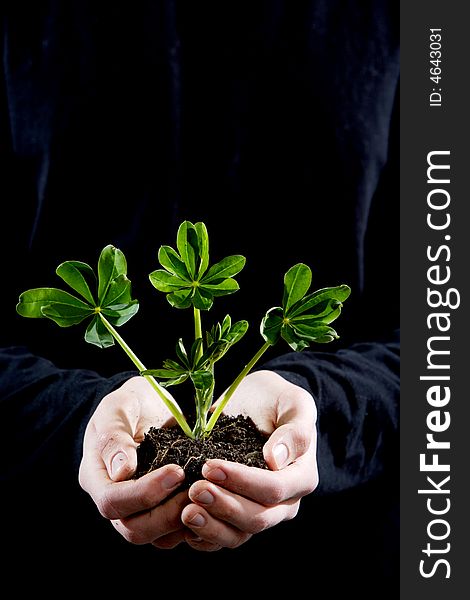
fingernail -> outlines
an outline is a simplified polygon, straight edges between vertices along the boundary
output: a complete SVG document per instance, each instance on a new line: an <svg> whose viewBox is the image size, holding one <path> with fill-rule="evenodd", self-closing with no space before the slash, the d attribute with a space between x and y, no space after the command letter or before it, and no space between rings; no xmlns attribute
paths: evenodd
<svg viewBox="0 0 470 600"><path fill-rule="evenodd" d="M206 463L203 467L202 472L203 476L211 481L219 483L225 481L227 477L226 473L221 469L217 467L211 469Z"/></svg>
<svg viewBox="0 0 470 600"><path fill-rule="evenodd" d="M206 505L208 505L212 504L214 500L214 496L207 490L204 490L198 495L194 497L194 500L198 503Z"/></svg>
<svg viewBox="0 0 470 600"><path fill-rule="evenodd" d="M163 477L162 481L162 485L167 491L173 488L177 485L183 480L184 476L184 472L181 468L177 470L173 470L169 472Z"/></svg>
<svg viewBox="0 0 470 600"><path fill-rule="evenodd" d="M282 443L278 443L273 449L273 456L276 467L280 469L286 465L288 460L289 454L287 446Z"/></svg>
<svg viewBox="0 0 470 600"><path fill-rule="evenodd" d="M127 461L127 457L125 453L121 451L116 454L113 458L111 462L111 477L115 477L123 466Z"/></svg>
<svg viewBox="0 0 470 600"><path fill-rule="evenodd" d="M206 520L200 513L196 513L189 522L190 525L197 527L202 527L206 524Z"/></svg>

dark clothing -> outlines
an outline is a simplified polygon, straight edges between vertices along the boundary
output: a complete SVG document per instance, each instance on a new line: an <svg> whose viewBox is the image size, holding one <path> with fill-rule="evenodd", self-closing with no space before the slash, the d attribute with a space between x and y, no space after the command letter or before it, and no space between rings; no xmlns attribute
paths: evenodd
<svg viewBox="0 0 470 600"><path fill-rule="evenodd" d="M47 3L4 2L2 9L3 54L0 102L1 242L4 285L1 292L0 409L3 431L2 500L12 558L55 570L86 573L104 563L103 580L121 566L131 581L138 576L137 556L155 591L177 561L210 585L213 569L254 574L255 556L261 565L264 591L285 574L337 598L344 591L374 596L379 583L398 598L398 529L399 261L398 94L399 66L398 9L393 2L319 2L178 2L172 0L136 3L51 0ZM205 555L181 546L170 552L128 545L98 513L91 499L79 487L77 477L84 427L102 397L130 376L133 366L119 348L100 350L83 342L84 327L61 330L50 321L29 321L14 314L18 295L29 287L62 285L53 270L63 260L82 260L95 266L100 250L110 242L123 250L140 311L120 332L148 367L159 368L163 359L172 357L177 338L191 334L189 314L171 308L149 283L147 274L158 267L156 252L161 244L174 245L178 224L185 219L207 223L213 262L233 253L248 257L237 294L216 300L213 309L203 316L203 327L228 314L250 322L249 332L221 363L215 384L221 392L261 344L258 325L266 310L281 303L283 272L298 261L311 265L315 288L347 282L353 290L336 325L341 340L297 354L278 344L266 357L266 366L312 392L318 406L320 488L302 501L297 518L260 534L240 548Z"/></svg>

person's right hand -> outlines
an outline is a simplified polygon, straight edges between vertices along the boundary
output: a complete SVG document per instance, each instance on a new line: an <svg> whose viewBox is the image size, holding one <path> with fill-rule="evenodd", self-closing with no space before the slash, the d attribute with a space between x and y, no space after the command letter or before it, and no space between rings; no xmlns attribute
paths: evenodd
<svg viewBox="0 0 470 600"><path fill-rule="evenodd" d="M181 520L182 509L189 503L187 491L178 492L169 501L163 502L184 480L184 470L176 465L167 465L135 480L129 479L135 471L137 464L136 448L143 438L145 433L151 426L160 427L174 420L167 408L155 397L155 393L147 381L139 376L127 381L118 389L103 398L88 423L84 437L83 454L79 474L79 484L92 498L103 517L110 520L118 532L129 542L137 544L151 544L160 548L172 548L185 540L185 527Z"/></svg>

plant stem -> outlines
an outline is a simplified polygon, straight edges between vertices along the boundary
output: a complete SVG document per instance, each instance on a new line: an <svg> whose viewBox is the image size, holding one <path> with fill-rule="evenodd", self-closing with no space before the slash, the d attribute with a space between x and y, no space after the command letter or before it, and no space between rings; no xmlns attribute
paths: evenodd
<svg viewBox="0 0 470 600"><path fill-rule="evenodd" d="M269 342L265 342L263 345L247 364L229 387L222 399L213 412L211 418L210 418L204 433L209 434L226 405L231 397L247 374L248 374L261 357L271 345Z"/></svg>
<svg viewBox="0 0 470 600"><path fill-rule="evenodd" d="M196 416L195 425L193 429L193 438L198 439L204 434L207 422L207 411L205 411L204 392L200 390L196 390L195 394L196 406Z"/></svg>
<svg viewBox="0 0 470 600"><path fill-rule="evenodd" d="M194 321L195 339L202 338L202 325L200 309L198 309L194 307ZM198 357L197 358L199 359L203 352L202 345L201 345L199 349Z"/></svg>
<svg viewBox="0 0 470 600"><path fill-rule="evenodd" d="M164 389L157 381L154 377L147 375L142 376L148 381L172 414L181 428L188 437L192 438L194 437L190 428L180 408L174 400L166 393ZM140 372L145 371L146 367L135 354L116 330L100 311L99 315L104 325L128 356Z"/></svg>
<svg viewBox="0 0 470 600"><path fill-rule="evenodd" d="M206 427L206 415L204 397L200 391L196 390L196 395L195 399L196 407L196 421L195 426L193 429L193 436L197 439L201 437ZM202 341L202 325L200 309L194 307L193 313L194 317L194 324L195 340L200 338ZM202 342L199 346L195 360L195 362L199 361L203 354L203 345Z"/></svg>

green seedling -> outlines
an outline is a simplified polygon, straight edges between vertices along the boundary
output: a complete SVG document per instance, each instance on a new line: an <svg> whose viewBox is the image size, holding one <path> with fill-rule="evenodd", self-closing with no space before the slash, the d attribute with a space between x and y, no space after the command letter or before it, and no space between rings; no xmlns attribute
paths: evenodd
<svg viewBox="0 0 470 600"><path fill-rule="evenodd" d="M309 293L312 277L311 268L300 262L288 270L284 277L284 291L281 306L269 309L261 321L260 331L263 341L259 349L227 389L218 403L214 406L215 377L214 366L245 334L249 323L243 320L233 323L230 314L203 333L202 312L210 310L216 297L231 294L240 289L234 277L245 267L245 257L238 255L229 256L209 267L209 241L206 226L201 222L194 224L185 220L177 231L176 249L166 245L160 247L157 257L162 268L149 274L152 285L159 291L164 293L171 306L180 309L193 309L194 335L190 345L185 345L181 337L176 344L176 357L165 360L160 369L147 369L116 330L137 313L140 304L131 296L131 283L127 276L127 262L122 251L111 245L106 246L100 254L96 273L87 263L67 260L56 269L56 273L78 296L57 288L34 288L21 293L16 312L25 317L51 319L63 328L88 321L85 336L86 341L103 349L118 343L167 407L185 434L192 439L208 436L228 402L241 382L268 349L282 339L295 351L302 351L313 342L328 343L339 337L330 324L340 315L344 300L350 295L350 288L346 285L325 288ZM190 427L180 407L166 388L180 384L191 380L194 389L196 414L194 427Z"/></svg>

